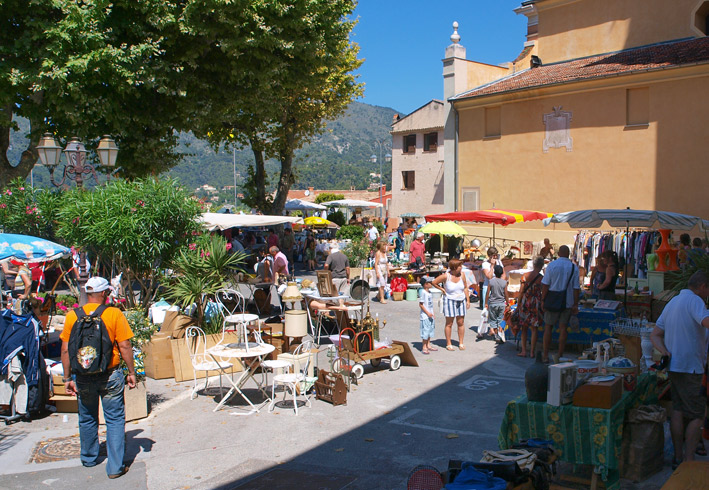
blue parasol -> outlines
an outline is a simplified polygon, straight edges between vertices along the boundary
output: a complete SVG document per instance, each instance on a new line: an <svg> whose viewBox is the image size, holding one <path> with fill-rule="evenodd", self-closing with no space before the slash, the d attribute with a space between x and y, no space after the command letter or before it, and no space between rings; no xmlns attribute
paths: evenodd
<svg viewBox="0 0 709 490"><path fill-rule="evenodd" d="M26 235L10 234L6 234L0 233L0 260L12 259L24 262L38 262L49 261L61 258L70 255L70 249L50 241L40 238Z"/></svg>

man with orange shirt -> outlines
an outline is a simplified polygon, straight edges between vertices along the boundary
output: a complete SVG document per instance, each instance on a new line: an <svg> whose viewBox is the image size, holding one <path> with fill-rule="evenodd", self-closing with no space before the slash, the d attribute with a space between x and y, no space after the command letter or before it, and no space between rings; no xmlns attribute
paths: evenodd
<svg viewBox="0 0 709 490"><path fill-rule="evenodd" d="M100 397L106 424L107 470L108 478L113 479L122 476L127 470L123 462L125 450L125 408L123 392L125 383L131 390L136 384L132 347L130 340L134 335L123 313L115 307L107 307L100 315L113 345L112 358L106 371L99 374L86 375L76 374L72 377L69 344L72 329L77 320L76 311L71 311L67 314L63 331L60 336L62 343L61 357L64 371L64 381L67 394L78 396L81 461L84 466L91 467L96 465L99 452L98 427L98 410ZM111 289L107 280L100 277L91 277L85 285L88 301L83 307L84 314L89 315L106 302ZM124 380L123 371L119 367L121 357L125 362L129 373Z"/></svg>

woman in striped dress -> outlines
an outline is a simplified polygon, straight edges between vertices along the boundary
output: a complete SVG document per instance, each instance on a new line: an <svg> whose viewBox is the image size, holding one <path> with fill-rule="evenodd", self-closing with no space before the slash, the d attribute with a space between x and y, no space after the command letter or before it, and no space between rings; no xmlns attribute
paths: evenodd
<svg viewBox="0 0 709 490"><path fill-rule="evenodd" d="M452 327L454 318L458 327L459 347L460 350L465 350L464 339L465 328L464 321L466 311L470 306L470 302L468 285L462 270L462 261L455 259L449 261L449 269L446 273L439 276L434 280L433 285L443 293L443 313L445 317L445 324L444 331L446 339L446 349L450 351L454 350L452 343Z"/></svg>

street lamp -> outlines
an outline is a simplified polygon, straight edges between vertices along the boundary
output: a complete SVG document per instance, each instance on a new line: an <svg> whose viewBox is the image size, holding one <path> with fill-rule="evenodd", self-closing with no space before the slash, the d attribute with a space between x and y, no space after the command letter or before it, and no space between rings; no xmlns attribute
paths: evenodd
<svg viewBox="0 0 709 490"><path fill-rule="evenodd" d="M382 160L382 153L384 149L388 149L384 143L384 141L374 140L379 149L379 174L380 178L379 189L379 202L382 207L380 207L380 218L384 217L383 216L382 189L383 185L382 180L382 162L384 159L387 163L391 163L392 158L391 154L387 153ZM377 163L377 157L375 154L371 154L370 161L373 163Z"/></svg>
<svg viewBox="0 0 709 490"><path fill-rule="evenodd" d="M54 176L54 171L60 162L62 149L56 142L51 133L45 133L36 147L42 164L48 168L52 184L60 188L67 178L76 182L77 187L83 187L84 175L92 175L98 185L98 178L94 166L86 161L86 150L84 144L76 137L71 138L64 151L67 158L67 162L63 169L61 181L56 183ZM114 140L109 135L104 135L99 142L97 150L101 166L110 168L115 166L118 150Z"/></svg>
<svg viewBox="0 0 709 490"><path fill-rule="evenodd" d="M62 149L57 143L51 133L45 133L36 148L38 152L41 163L48 168L52 184L60 188L67 179L74 180L79 188L83 188L84 175L92 175L98 185L98 180L95 168L92 164L86 162L86 151L85 147L78 137L71 138L64 151L67 157L67 162L63 169L61 181L56 183L54 176L54 171L60 162ZM118 152L115 142L110 136L104 135L99 142L97 150L101 166L110 168L115 166ZM80 299L80 304L85 304L87 300L84 286L89 277L86 268L86 253L81 251L79 262L79 275L78 280Z"/></svg>

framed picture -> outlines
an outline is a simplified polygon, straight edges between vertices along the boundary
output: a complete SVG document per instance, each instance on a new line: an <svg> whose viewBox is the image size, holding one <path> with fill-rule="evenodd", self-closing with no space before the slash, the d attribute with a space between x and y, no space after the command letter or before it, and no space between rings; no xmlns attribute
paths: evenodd
<svg viewBox="0 0 709 490"><path fill-rule="evenodd" d="M316 271L317 277L317 284L319 292L322 297L334 297L338 296L337 290L334 286L332 279L332 274L330 270L324 270L322 271Z"/></svg>
<svg viewBox="0 0 709 490"><path fill-rule="evenodd" d="M600 309L615 310L619 308L621 304L622 303L618 301L606 300L598 300L595 305L593 309Z"/></svg>

